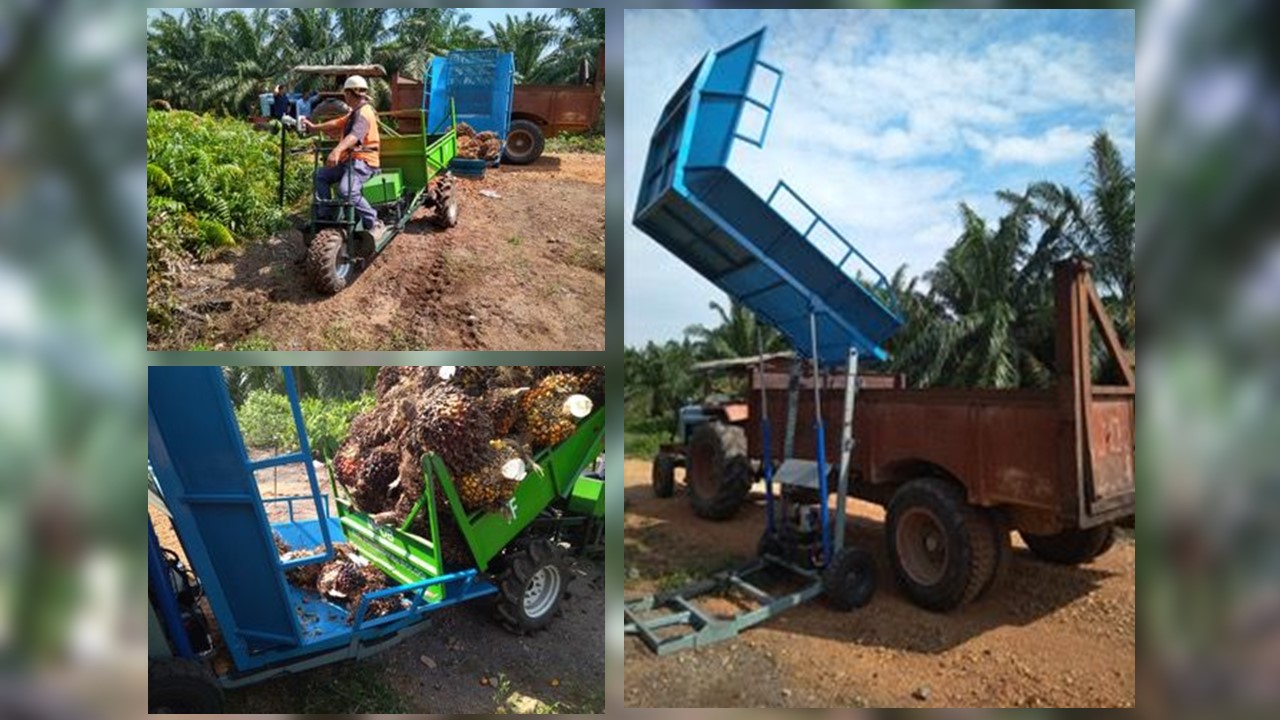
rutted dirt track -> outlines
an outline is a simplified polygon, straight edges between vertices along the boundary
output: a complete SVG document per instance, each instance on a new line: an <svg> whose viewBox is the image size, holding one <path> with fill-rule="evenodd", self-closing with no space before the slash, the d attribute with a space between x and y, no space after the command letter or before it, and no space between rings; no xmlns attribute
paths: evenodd
<svg viewBox="0 0 1280 720"><path fill-rule="evenodd" d="M868 606L844 615L818 601L796 608L727 642L659 658L633 636L626 639L625 699L628 706L671 707L791 706L796 707L1133 707L1135 702L1135 543L1126 537L1092 563L1071 569L1037 561L1014 536L1014 557L1000 584L981 600L954 613L941 616L916 607L896 588L884 549L881 508L851 500L849 542L870 549L877 562L879 590ZM680 489L672 499L655 499L650 488L650 464L630 459L625 465L627 598L635 597L741 562L754 555L763 527L762 498L758 495L730 521L715 523L695 517Z"/></svg>
<svg viewBox="0 0 1280 720"><path fill-rule="evenodd" d="M604 288L604 156L589 154L544 155L534 165L491 168L482 180L458 180L459 226L443 232L431 226L424 210L348 287L333 297L321 295L305 280L302 234L295 229L192 268L179 291L185 325L169 337L152 341L152 349L186 349L198 344L215 349L268 346L280 350L325 349L604 350L605 293Z"/></svg>

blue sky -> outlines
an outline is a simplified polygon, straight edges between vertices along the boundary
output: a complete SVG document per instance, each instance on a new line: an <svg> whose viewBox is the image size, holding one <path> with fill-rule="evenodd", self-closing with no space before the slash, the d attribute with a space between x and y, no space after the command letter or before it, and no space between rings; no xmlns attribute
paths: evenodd
<svg viewBox="0 0 1280 720"><path fill-rule="evenodd" d="M1078 186L1082 183L1088 146L1095 131L1106 129L1132 164L1135 132L1135 20L1133 11L764 11L628 10L625 14L625 342L629 346L675 338L691 323L716 324L708 302L726 297L630 223L650 135L665 101L706 51L726 45L763 26L769 27L761 58L786 72L764 150L738 142L730 166L759 193L766 196L779 178L784 179L887 274L905 263L913 275L930 269L959 234L958 203L964 200L993 222L1002 210L993 193L1044 179Z"/></svg>

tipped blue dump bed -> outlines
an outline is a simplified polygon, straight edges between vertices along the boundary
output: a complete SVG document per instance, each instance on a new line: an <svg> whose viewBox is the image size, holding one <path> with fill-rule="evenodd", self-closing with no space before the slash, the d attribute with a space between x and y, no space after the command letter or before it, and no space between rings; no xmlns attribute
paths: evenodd
<svg viewBox="0 0 1280 720"><path fill-rule="evenodd" d="M763 147L784 73L759 59L764 29L704 57L667 104L652 137L633 223L737 301L783 333L801 354L812 356L811 311L817 324L817 361L826 364L844 363L850 348L882 360L888 356L883 346L903 322L892 302L886 277L782 180L768 198L761 198L726 166L735 140ZM775 77L769 98L750 96L755 72L767 72ZM816 230L837 241L839 260L831 258L811 241ZM784 201L808 214L803 229L790 222L776 208ZM738 129L748 107L762 117L758 132L747 134ZM871 273L865 280L849 275L848 261L856 260Z"/></svg>

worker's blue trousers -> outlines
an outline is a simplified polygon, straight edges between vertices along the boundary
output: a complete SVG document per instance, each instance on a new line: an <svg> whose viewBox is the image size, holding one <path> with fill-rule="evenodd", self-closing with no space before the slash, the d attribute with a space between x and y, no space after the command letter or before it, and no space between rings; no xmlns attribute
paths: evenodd
<svg viewBox="0 0 1280 720"><path fill-rule="evenodd" d="M366 229L372 229L377 219L376 212L362 194L363 185L375 174L375 170L360 159L330 167L321 167L316 170L314 177L315 196L317 200L332 200L332 188L336 185L339 197L353 204L357 214ZM333 212L328 208L319 208L320 218L325 219L332 219Z"/></svg>

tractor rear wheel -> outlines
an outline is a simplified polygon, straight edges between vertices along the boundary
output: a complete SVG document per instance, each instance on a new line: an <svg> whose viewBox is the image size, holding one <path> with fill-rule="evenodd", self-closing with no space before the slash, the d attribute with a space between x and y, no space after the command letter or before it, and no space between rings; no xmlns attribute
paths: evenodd
<svg viewBox="0 0 1280 720"><path fill-rule="evenodd" d="M886 522L888 552L898 583L913 602L921 607L938 612L950 611L974 600L991 587L1002 558L1001 543L1008 544L1008 533L1001 534L990 511L968 504L962 488L951 482L935 478L921 478L907 483L897 490L889 505Z"/></svg>
<svg viewBox="0 0 1280 720"><path fill-rule="evenodd" d="M1051 535L1036 535L1020 531L1021 537L1031 551L1039 558L1056 564L1075 565L1088 562L1107 551L1114 543L1114 526L1110 522L1105 524L1085 529L1066 529Z"/></svg>
<svg viewBox="0 0 1280 720"><path fill-rule="evenodd" d="M568 582L571 578L562 548L546 539L533 539L524 549L512 551L506 559L506 566L497 579L498 589L497 614L506 629L517 634L527 634L546 628L559 613Z"/></svg>
<svg viewBox="0 0 1280 720"><path fill-rule="evenodd" d="M747 495L753 480L753 473L747 454L747 440L744 428L712 420L697 427L690 440L686 471L686 485L693 511L700 517L713 520L724 520L733 516Z"/></svg>
<svg viewBox="0 0 1280 720"><path fill-rule="evenodd" d="M541 129L536 123L528 120L513 120L510 124L503 154L504 160L512 164L521 165L529 164L537 160L541 155L544 149L545 139Z"/></svg>
<svg viewBox="0 0 1280 720"><path fill-rule="evenodd" d="M651 479L654 495L659 498L668 498L674 495L676 458L668 453L660 452L654 458L651 470Z"/></svg>
<svg viewBox="0 0 1280 720"><path fill-rule="evenodd" d="M314 286L321 292L328 294L335 294L346 287L353 265L347 249L346 234L343 230L336 228L324 228L317 233L311 243L306 257L307 271Z"/></svg>

